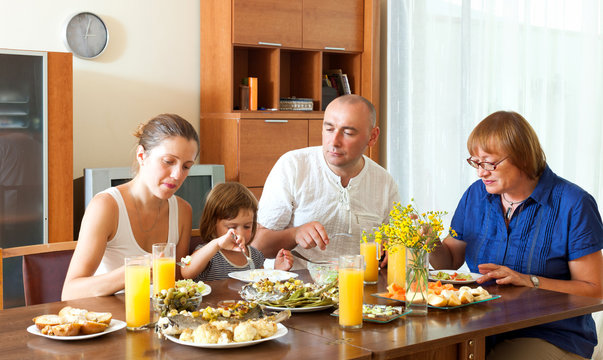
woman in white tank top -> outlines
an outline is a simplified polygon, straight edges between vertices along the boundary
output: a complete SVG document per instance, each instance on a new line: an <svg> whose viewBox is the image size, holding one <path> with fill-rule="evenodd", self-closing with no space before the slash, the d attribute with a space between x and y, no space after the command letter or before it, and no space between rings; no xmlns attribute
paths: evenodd
<svg viewBox="0 0 603 360"><path fill-rule="evenodd" d="M162 114L141 125L135 135L139 140L136 151L136 159L138 170L134 178L125 184L110 188L96 195L86 209L82 222L77 246L69 267L62 293L62 300L95 296L109 295L124 289L124 260L126 256L142 255L150 253L154 243L170 242L176 244L176 259L185 256L188 252L192 219L192 211L190 205L184 200L174 195L185 179L199 152L199 140L196 132L189 122L174 114ZM176 277L180 277L178 268Z"/></svg>

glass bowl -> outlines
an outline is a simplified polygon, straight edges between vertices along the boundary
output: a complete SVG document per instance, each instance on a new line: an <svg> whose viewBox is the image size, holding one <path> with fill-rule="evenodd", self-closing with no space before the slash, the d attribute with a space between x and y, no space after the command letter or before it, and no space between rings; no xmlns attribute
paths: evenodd
<svg viewBox="0 0 603 360"><path fill-rule="evenodd" d="M194 311L198 310L201 304L202 300L202 295L196 294L195 296L189 297L185 295L178 297L160 297L154 296L152 302L154 310L161 316L166 316L170 311L174 310L178 312L185 310L186 311Z"/></svg>
<svg viewBox="0 0 603 360"><path fill-rule="evenodd" d="M310 273L311 278L316 284L321 286L329 284L338 280L338 263L337 259L327 259L328 263L323 263L319 264L307 262L307 267Z"/></svg>

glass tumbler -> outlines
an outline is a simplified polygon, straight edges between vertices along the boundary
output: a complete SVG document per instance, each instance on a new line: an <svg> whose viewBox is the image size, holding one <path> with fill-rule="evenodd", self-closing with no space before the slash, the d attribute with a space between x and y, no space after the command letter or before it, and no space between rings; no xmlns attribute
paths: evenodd
<svg viewBox="0 0 603 360"><path fill-rule="evenodd" d="M155 296L161 292L164 288L166 290L175 286L175 278L176 248L174 243L159 243L152 245L153 267L153 293Z"/></svg>
<svg viewBox="0 0 603 360"><path fill-rule="evenodd" d="M140 330L150 322L150 255L137 256L125 258L125 295L126 317L127 330Z"/></svg>
<svg viewBox="0 0 603 360"><path fill-rule="evenodd" d="M339 257L339 324L342 329L356 329L362 327L363 290L364 270L364 263L362 255L346 255Z"/></svg>

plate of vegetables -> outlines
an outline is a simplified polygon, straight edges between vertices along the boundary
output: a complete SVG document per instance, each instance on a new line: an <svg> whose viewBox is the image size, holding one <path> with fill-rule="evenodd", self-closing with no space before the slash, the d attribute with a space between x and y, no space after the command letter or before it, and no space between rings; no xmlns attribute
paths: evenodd
<svg viewBox="0 0 603 360"><path fill-rule="evenodd" d="M474 282L483 275L476 273L471 273L459 272L455 270L435 270L429 272L429 280L436 281L441 281L442 283L461 284L466 284Z"/></svg>
<svg viewBox="0 0 603 360"><path fill-rule="evenodd" d="M303 312L324 310L337 304L338 300L338 296L336 282L321 286L314 283L305 283L301 280L291 278L284 281L272 281L265 279L255 282L246 284L241 290L240 294L242 298L248 301L256 302L272 310L289 310L292 312Z"/></svg>

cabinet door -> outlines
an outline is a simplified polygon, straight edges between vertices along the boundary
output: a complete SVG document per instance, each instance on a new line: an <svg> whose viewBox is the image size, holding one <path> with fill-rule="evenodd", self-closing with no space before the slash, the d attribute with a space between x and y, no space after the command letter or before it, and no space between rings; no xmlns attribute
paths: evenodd
<svg viewBox="0 0 603 360"><path fill-rule="evenodd" d="M302 0L234 0L233 17L233 43L238 44L278 44L284 47L301 47L302 39Z"/></svg>
<svg viewBox="0 0 603 360"><path fill-rule="evenodd" d="M308 133L309 135L308 142L308 146L318 146L322 145L322 127L323 119L313 119L309 121Z"/></svg>
<svg viewBox="0 0 603 360"><path fill-rule="evenodd" d="M239 158L239 181L243 184L249 187L254 187L263 186L270 171L280 156L290 150L307 147L308 143L308 120L252 120L244 119L240 121L239 132L240 145Z"/></svg>
<svg viewBox="0 0 603 360"><path fill-rule="evenodd" d="M303 0L303 48L326 49L337 49L349 51L363 51L363 17L364 13L363 4L363 0L335 0L331 1L319 0Z"/></svg>

